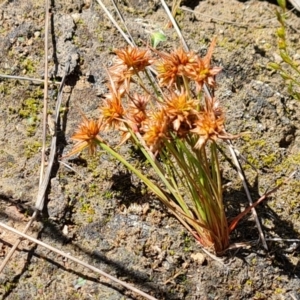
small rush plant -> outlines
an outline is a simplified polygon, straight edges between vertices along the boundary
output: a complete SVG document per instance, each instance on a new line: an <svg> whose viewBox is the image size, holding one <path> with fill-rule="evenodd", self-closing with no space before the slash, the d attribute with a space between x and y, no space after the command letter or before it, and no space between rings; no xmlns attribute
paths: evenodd
<svg viewBox="0 0 300 300"><path fill-rule="evenodd" d="M99 120L88 119L82 112L82 121L72 138L76 142L68 156L78 153L87 148L90 154L94 154L98 146L122 163L140 179L148 188L173 214L203 247L216 254L221 254L229 245L229 235L234 226L228 224L223 203L222 182L220 170L218 145L219 141L237 137L226 132L224 125L224 112L217 98L202 93L204 85L212 90L215 88L215 76L222 68L211 66L211 58L216 42L214 38L204 58L191 51L185 51L180 48L168 53L149 48L144 49L130 46L115 51L116 57L114 64L108 69L109 91L99 108ZM156 178L148 177L142 169L138 169L121 155L117 148L128 141L138 147L155 172ZM101 133L109 130L117 131L120 135L120 143L116 148L104 140Z"/></svg>

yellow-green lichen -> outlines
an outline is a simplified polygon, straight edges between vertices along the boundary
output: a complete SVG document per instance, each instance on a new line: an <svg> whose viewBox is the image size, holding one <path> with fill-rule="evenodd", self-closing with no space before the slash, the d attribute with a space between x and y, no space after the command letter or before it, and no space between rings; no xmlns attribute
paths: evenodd
<svg viewBox="0 0 300 300"><path fill-rule="evenodd" d="M82 213L86 213L90 215L94 215L95 214L95 210L92 208L90 203L82 203L80 210Z"/></svg>
<svg viewBox="0 0 300 300"><path fill-rule="evenodd" d="M0 93L1 95L5 95L9 94L10 89L9 89L7 84L5 82L1 82L0 85Z"/></svg>
<svg viewBox="0 0 300 300"><path fill-rule="evenodd" d="M42 99L43 95L43 91L41 89L37 89L30 94L29 97L23 100L20 108L18 111L19 116L23 119L27 119L26 128L27 134L28 136L32 136L35 134L37 125L39 120L39 115L42 109L43 105Z"/></svg>
<svg viewBox="0 0 300 300"><path fill-rule="evenodd" d="M21 63L21 67L23 68L23 73L26 74L31 74L35 73L36 69L35 62L29 58L24 59Z"/></svg>
<svg viewBox="0 0 300 300"><path fill-rule="evenodd" d="M251 286L253 285L253 281L249 279L246 281L246 285Z"/></svg>
<svg viewBox="0 0 300 300"><path fill-rule="evenodd" d="M266 140L262 139L258 139L256 140L246 135L241 138L246 142L242 148L241 147L243 155L245 155L249 164L253 166L258 169L264 168L265 167L269 168L274 167L277 162L278 162L280 158L280 154L278 152L274 152L272 145L272 144L267 143ZM250 166L246 166L245 169L250 168Z"/></svg>
<svg viewBox="0 0 300 300"><path fill-rule="evenodd" d="M40 151L42 146L41 142L37 141L32 141L34 142L27 141L25 144L25 154L26 158L30 158Z"/></svg>
<svg viewBox="0 0 300 300"><path fill-rule="evenodd" d="M284 159L280 164L275 167L275 172L289 172L294 171L295 167L300 165L300 153L296 153L298 154L291 155L291 154Z"/></svg>
<svg viewBox="0 0 300 300"><path fill-rule="evenodd" d="M103 196L104 199L109 200L113 199L114 197L114 192L110 190L108 190L104 192L102 196Z"/></svg>
<svg viewBox="0 0 300 300"><path fill-rule="evenodd" d="M282 294L286 292L284 289L280 288L276 288L275 292L273 293L276 294Z"/></svg>

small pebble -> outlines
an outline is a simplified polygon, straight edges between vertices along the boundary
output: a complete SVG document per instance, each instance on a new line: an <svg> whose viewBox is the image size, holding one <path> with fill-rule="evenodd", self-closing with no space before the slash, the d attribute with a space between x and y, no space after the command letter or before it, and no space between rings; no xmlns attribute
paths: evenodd
<svg viewBox="0 0 300 300"><path fill-rule="evenodd" d="M201 265L205 262L206 258L205 257L202 253L193 253L192 255L191 253L191 258L196 262Z"/></svg>
<svg viewBox="0 0 300 300"><path fill-rule="evenodd" d="M72 16L74 22L77 23L80 19L80 14L78 13L74 13L70 16Z"/></svg>
<svg viewBox="0 0 300 300"><path fill-rule="evenodd" d="M62 232L66 237L68 234L68 226L66 225L64 225Z"/></svg>
<svg viewBox="0 0 300 300"><path fill-rule="evenodd" d="M34 34L35 39L36 38L40 37L41 33L40 31L35 31Z"/></svg>

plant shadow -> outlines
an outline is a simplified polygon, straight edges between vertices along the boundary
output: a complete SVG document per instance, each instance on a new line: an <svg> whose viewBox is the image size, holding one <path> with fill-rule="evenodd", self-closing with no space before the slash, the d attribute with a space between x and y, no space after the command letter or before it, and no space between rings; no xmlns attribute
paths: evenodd
<svg viewBox="0 0 300 300"><path fill-rule="evenodd" d="M258 255L265 257L272 261L272 266L280 269L282 273L291 278L295 276L300 277L300 266L299 261L295 266L291 259L294 255L296 257L300 252L300 244L292 241L296 240L300 241L300 237L299 232L295 231L293 223L287 218L284 219L275 212L275 210L268 205L268 198L256 207L257 214L261 222L261 226L265 236L268 247L268 251L264 250L260 240L259 239L259 233L255 221L252 216L251 212L243 219L240 222L231 234L231 243L245 243L246 246L248 242L254 246L249 249L245 249L241 248L230 251L229 256L233 255L239 257L244 260L246 256L254 252ZM225 192L224 197L226 204L225 206L230 208L227 214L233 217L237 215L242 211L241 207L247 207L249 204L245 192L242 190L233 190L229 192ZM258 190L259 183L258 176L252 186L248 185L252 199L255 203L255 199L259 199L261 196ZM239 203L239 207L237 207L237 203Z"/></svg>

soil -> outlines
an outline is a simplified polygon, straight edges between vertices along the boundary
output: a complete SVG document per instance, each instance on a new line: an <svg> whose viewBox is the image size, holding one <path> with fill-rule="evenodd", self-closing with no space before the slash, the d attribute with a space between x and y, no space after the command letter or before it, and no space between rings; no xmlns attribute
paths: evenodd
<svg viewBox="0 0 300 300"><path fill-rule="evenodd" d="M79 258L135 286L159 299L300 299L300 190L299 175L292 179L257 208L268 243L268 252L261 244L255 223L251 215L242 221L231 236L231 243L240 243L241 247L228 250L223 257L224 263L217 262L205 254L197 243L154 197L144 192L143 185L123 167L105 153L99 151L93 159L84 153L74 159L64 160L72 169L61 162L56 162L47 194L46 208L28 234ZM282 63L277 46L276 30L279 26L275 16L276 4L269 1L205 0L201 1L183 1L182 5L189 10L179 10L176 19L190 48L203 56L213 37L218 37L212 64L224 68L217 78L218 87L216 93L226 111L226 128L231 134L247 133L233 143L255 170L243 161L252 197L257 199L299 167L300 157L300 103L289 95L287 86L276 72L267 66L271 62ZM58 80L64 75L66 64L71 65L64 90L58 136L58 158L69 152L72 147L71 137L80 119L79 109L89 116L97 116L97 109L107 91L105 70L115 57L111 49L124 47L126 43L96 2L80 0L52 1L49 42L49 76ZM0 220L19 230L23 229L33 210L38 189L41 152L43 85L37 82L0 78ZM28 241L23 241L0 276L0 299L143 299L126 289ZM2 1L0 5L0 74L15 75L41 79L44 75L44 41L45 31L44 0ZM173 28L166 28L168 21L160 1L125 0L118 4L134 39L142 45L149 40L149 31L163 27L168 39L158 47L168 50L178 47L179 41ZM247 206L247 198L235 170L225 161L222 167L225 184L224 198L230 218ZM300 52L299 40L300 26L299 14L294 11L289 13L287 31L292 57L299 62ZM0 261L4 259L16 239L14 235L0 228ZM57 89L56 84L51 84L49 92L49 114L54 112ZM125 146L122 150L133 161L137 159L131 149ZM109 10L113 11L111 1L104 1ZM110 136L110 142L117 143L118 137Z"/></svg>

